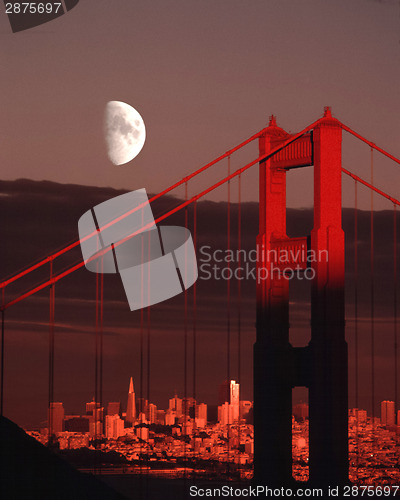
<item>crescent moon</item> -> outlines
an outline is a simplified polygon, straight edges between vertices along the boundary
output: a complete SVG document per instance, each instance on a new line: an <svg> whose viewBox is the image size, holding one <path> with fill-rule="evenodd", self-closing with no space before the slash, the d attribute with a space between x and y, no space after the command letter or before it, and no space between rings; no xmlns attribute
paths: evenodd
<svg viewBox="0 0 400 500"><path fill-rule="evenodd" d="M131 106L121 101L111 101L107 103L105 111L105 137L109 159L115 165L120 165L128 163L139 154L145 142L146 134L144 122L138 111Z"/></svg>

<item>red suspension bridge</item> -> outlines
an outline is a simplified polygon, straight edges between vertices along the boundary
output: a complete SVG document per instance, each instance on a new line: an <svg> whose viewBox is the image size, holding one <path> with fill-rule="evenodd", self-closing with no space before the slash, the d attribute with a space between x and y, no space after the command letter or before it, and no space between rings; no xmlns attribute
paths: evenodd
<svg viewBox="0 0 400 500"><path fill-rule="evenodd" d="M400 160L331 116L330 108L326 108L324 116L296 134L289 134L278 127L273 116L268 126L217 158L151 198L150 203L174 193L180 187L185 188L185 199L155 218L156 225L180 211L185 211L185 221L188 226L188 207L193 206L193 232L195 247L197 236L197 221L196 202L223 185L227 185L227 249L231 247L232 218L231 211L231 181L237 179L238 191L237 238L239 249L241 244L241 182L243 173L259 164L259 237L254 244L263 250L259 268L270 269L275 264L270 250L305 249L306 253L327 251L330 258L323 262L300 262L300 273L310 268L314 273L311 292L311 340L307 346L297 349L289 343L289 281L284 274L294 263L285 263L285 272L257 282L257 338L254 348L254 415L255 437L254 470L256 480L278 485L287 484L292 480L292 389L298 386L308 387L310 400L310 480L322 484L345 484L349 475L348 425L348 358L345 334L344 279L345 236L342 227L342 176L349 177L354 183L354 258L353 273L355 320L354 341L358 345L357 315L358 283L358 191L360 185L371 192L370 223L370 260L371 286L370 295L372 412L375 406L374 350L376 341L374 327L374 195L385 198L393 207L393 341L395 407L399 409L398 388L397 311L397 208L400 204L397 198L377 188L374 183L374 151L399 164ZM7 324L7 311L42 290L49 289L49 372L48 405L54 402L54 355L56 284L85 265L83 259L55 273L55 262L81 245L78 239L2 281L0 285L2 291L1 374L1 414L4 414L5 367ZM311 234L300 238L288 238L286 228L286 175L291 169L314 165L314 226ZM342 134L343 130L367 145L372 153L370 179L362 178L342 166ZM96 276L96 323L95 400L102 404L103 376L103 332L104 280L101 274ZM193 196L188 196L188 186L196 193L196 178L226 159L229 167L225 176ZM255 140L259 142L259 153L255 159L232 172L230 160L233 155ZM13 293L14 287L45 265L49 268L48 279L36 283L23 292ZM229 279L226 286L227 314L227 378L230 379L229 345L232 327L230 305L232 291ZM196 371L196 306L197 296L195 283L193 291L193 331L194 339L193 370ZM184 293L185 344L188 336L188 295ZM98 230L103 230L142 208L140 205ZM240 304L241 288L238 281L238 327L240 344ZM146 315L150 318L150 309L141 312L141 329ZM193 396L197 392L194 381Z"/></svg>

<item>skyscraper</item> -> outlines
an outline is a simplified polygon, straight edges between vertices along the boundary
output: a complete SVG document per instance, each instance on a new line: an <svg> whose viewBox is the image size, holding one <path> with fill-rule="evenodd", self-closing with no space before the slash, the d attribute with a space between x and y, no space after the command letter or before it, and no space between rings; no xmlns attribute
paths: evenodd
<svg viewBox="0 0 400 500"><path fill-rule="evenodd" d="M148 414L148 409L149 403L147 399L143 398L138 398L137 401L136 408L136 412L137 416L139 413L145 413L147 416Z"/></svg>
<svg viewBox="0 0 400 500"><path fill-rule="evenodd" d="M124 421L120 418L118 414L114 414L112 415L107 415L105 418L105 434L106 438L111 439L116 439L124 435Z"/></svg>
<svg viewBox="0 0 400 500"><path fill-rule="evenodd" d="M395 402L391 401L382 401L381 404L381 424L384 425L395 425L396 421L395 416Z"/></svg>
<svg viewBox="0 0 400 500"><path fill-rule="evenodd" d="M239 420L239 384L235 380L231 380L230 383L230 403L232 406L232 415L233 421L235 421Z"/></svg>
<svg viewBox="0 0 400 500"><path fill-rule="evenodd" d="M150 403L149 406L149 423L152 424L153 424L157 423L157 406L154 404Z"/></svg>
<svg viewBox="0 0 400 500"><path fill-rule="evenodd" d="M97 403L94 401L94 397L93 400L90 402L86 403L86 414L89 415L93 415L96 408L99 408L99 403Z"/></svg>
<svg viewBox="0 0 400 500"><path fill-rule="evenodd" d="M51 402L48 411L48 419L49 435L60 432L64 431L64 408L62 402Z"/></svg>
<svg viewBox="0 0 400 500"><path fill-rule="evenodd" d="M177 418L178 417L182 416L182 399L178 398L177 394L175 394L175 396L173 398L169 399L169 410L175 412Z"/></svg>
<svg viewBox="0 0 400 500"><path fill-rule="evenodd" d="M231 380L228 385L229 401L225 402L218 407L218 421L223 425L230 425L239 420L240 414L240 397L239 384L235 380ZM220 386L220 395L222 400L225 392L225 383Z"/></svg>
<svg viewBox="0 0 400 500"><path fill-rule="evenodd" d="M99 422L103 422L104 407L100 407L100 403L99 402L95 402L93 398L92 402L86 403L86 414L89 418L90 422L94 422L95 421Z"/></svg>
<svg viewBox="0 0 400 500"><path fill-rule="evenodd" d="M182 399L182 409L183 415L187 418L195 418L195 414L196 400L192 397L187 397Z"/></svg>
<svg viewBox="0 0 400 500"><path fill-rule="evenodd" d="M132 376L130 379L129 391L128 394L127 408L125 421L129 423L134 423L136 419L136 412L135 395Z"/></svg>
<svg viewBox="0 0 400 500"><path fill-rule="evenodd" d="M202 403L196 406L196 426L202 428L206 426L207 422L207 405L203 403Z"/></svg>
<svg viewBox="0 0 400 500"><path fill-rule="evenodd" d="M292 412L296 420L296 421L301 422L309 418L309 405L305 403L301 402L298 404L293 406Z"/></svg>
<svg viewBox="0 0 400 500"><path fill-rule="evenodd" d="M120 402L109 402L107 406L107 415L120 415L121 413Z"/></svg>

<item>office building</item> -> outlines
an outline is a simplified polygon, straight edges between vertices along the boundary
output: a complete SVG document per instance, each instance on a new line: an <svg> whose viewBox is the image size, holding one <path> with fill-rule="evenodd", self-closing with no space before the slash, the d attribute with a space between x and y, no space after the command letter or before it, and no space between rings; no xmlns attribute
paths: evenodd
<svg viewBox="0 0 400 500"><path fill-rule="evenodd" d="M239 385L235 380L231 380L230 383L230 403L232 406L232 413L233 421L238 421L239 419L239 398L240 396L239 391Z"/></svg>
<svg viewBox="0 0 400 500"><path fill-rule="evenodd" d="M103 422L104 411L104 407L100 407L100 403L99 402L95 402L93 398L92 402L86 403L86 414L89 419L89 422L93 423L94 422Z"/></svg>
<svg viewBox="0 0 400 500"><path fill-rule="evenodd" d="M107 415L105 418L105 434L106 438L111 439L116 439L124 435L124 421L120 418L118 414L114 414L112 415Z"/></svg>
<svg viewBox="0 0 400 500"><path fill-rule="evenodd" d="M349 418L352 419L352 423L357 424L363 424L367 423L367 414L366 410L358 409L359 408L354 408L349 410Z"/></svg>
<svg viewBox="0 0 400 500"><path fill-rule="evenodd" d="M203 403L202 403L196 406L196 417L195 421L198 428L204 428L207 424L207 405Z"/></svg>
<svg viewBox="0 0 400 500"><path fill-rule="evenodd" d="M153 424L157 423L157 406L154 404L150 403L149 406L149 423L152 424Z"/></svg>
<svg viewBox="0 0 400 500"><path fill-rule="evenodd" d="M168 409L165 414L165 425L166 425L170 426L175 425L177 419L177 415L175 411L170 409Z"/></svg>
<svg viewBox="0 0 400 500"><path fill-rule="evenodd" d="M195 418L195 412L196 400L192 397L182 398L182 414L187 418Z"/></svg>
<svg viewBox="0 0 400 500"><path fill-rule="evenodd" d="M234 423L239 421L240 415L240 386L235 380L231 380L228 385L229 391L229 402L227 401L222 404L218 407L218 420L220 424L225 425L230 425ZM225 383L220 386L220 396L223 396L225 389Z"/></svg>
<svg viewBox="0 0 400 500"><path fill-rule="evenodd" d="M136 418L136 408L135 395L132 376L130 379L129 391L128 394L127 409L126 414L125 421L131 424L135 422Z"/></svg>
<svg viewBox="0 0 400 500"><path fill-rule="evenodd" d="M48 422L49 434L52 434L64 431L64 408L62 402L51 402L48 411Z"/></svg>
<svg viewBox="0 0 400 500"><path fill-rule="evenodd" d="M297 422L302 422L307 419L308 419L309 415L309 405L305 403L302 402L298 404L293 406L293 410L292 411L295 418Z"/></svg>
<svg viewBox="0 0 400 500"><path fill-rule="evenodd" d="M109 402L107 406L107 415L121 415L121 403L119 402Z"/></svg>
<svg viewBox="0 0 400 500"><path fill-rule="evenodd" d="M175 395L173 398L169 399L169 410L174 411L177 417L178 417L182 416L183 412L182 401L182 399L178 398L176 394Z"/></svg>
<svg viewBox="0 0 400 500"><path fill-rule="evenodd" d="M393 401L382 401L381 404L381 424L389 426L390 425L396 425L395 410L395 402Z"/></svg>
<svg viewBox="0 0 400 500"><path fill-rule="evenodd" d="M69 432L82 433L89 433L89 416L80 417L82 416L66 416L64 422L64 430Z"/></svg>
<svg viewBox="0 0 400 500"><path fill-rule="evenodd" d="M141 413L145 413L147 417L148 413L148 406L149 404L147 399L143 398L138 398L137 401L136 410L136 414L138 415Z"/></svg>

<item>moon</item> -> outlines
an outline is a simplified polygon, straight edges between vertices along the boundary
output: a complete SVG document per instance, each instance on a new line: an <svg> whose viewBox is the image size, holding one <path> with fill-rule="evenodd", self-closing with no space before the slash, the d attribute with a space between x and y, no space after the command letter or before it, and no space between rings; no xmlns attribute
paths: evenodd
<svg viewBox="0 0 400 500"><path fill-rule="evenodd" d="M144 121L138 111L131 106L121 101L109 101L106 106L105 113L105 137L107 148L108 157L114 165L122 165L128 163L139 154L145 142L146 136Z"/></svg>

